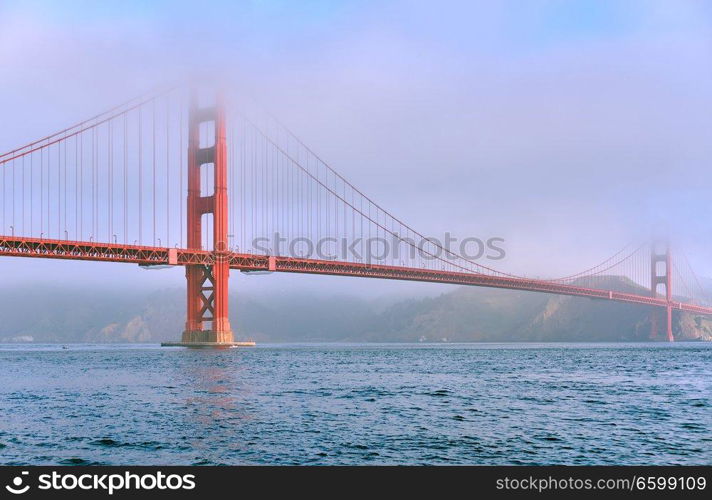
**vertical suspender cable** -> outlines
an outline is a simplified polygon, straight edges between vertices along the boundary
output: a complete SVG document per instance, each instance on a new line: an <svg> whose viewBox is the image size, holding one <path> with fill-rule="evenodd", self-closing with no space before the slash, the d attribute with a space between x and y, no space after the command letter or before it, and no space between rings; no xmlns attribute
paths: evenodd
<svg viewBox="0 0 712 500"><path fill-rule="evenodd" d="M123 172L123 238L124 244L128 244L128 193L127 189L128 175L128 145L127 122L128 118L126 113L123 117Z"/></svg>
<svg viewBox="0 0 712 500"><path fill-rule="evenodd" d="M152 207L153 229L153 246L156 246L156 101L153 99L152 106Z"/></svg>
<svg viewBox="0 0 712 500"><path fill-rule="evenodd" d="M138 150L139 154L138 161L139 202L138 219L138 226L139 230L138 239L139 245L142 245L143 223L142 224L143 218L143 191L142 187L143 181L143 136L142 138L143 132L142 108L138 108Z"/></svg>
<svg viewBox="0 0 712 500"><path fill-rule="evenodd" d="M170 125L170 99L166 96L166 206L167 210L166 215L166 247L171 246L170 241Z"/></svg>

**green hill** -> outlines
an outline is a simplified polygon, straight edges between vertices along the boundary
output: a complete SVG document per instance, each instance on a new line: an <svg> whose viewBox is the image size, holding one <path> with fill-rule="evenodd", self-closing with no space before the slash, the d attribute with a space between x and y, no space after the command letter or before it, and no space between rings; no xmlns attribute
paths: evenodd
<svg viewBox="0 0 712 500"><path fill-rule="evenodd" d="M281 294L268 300L241 295L231 298L232 323L238 338L251 338L260 342L359 341L375 342L566 341L640 341L650 339L650 309L643 306L583 298L517 291L469 287L462 287L436 297L401 301L385 307L378 303L346 296L318 296L303 294ZM91 292L38 288L0 291L0 341L69 342L156 342L178 338L183 327L184 315L184 291L176 289L143 294L115 291ZM674 335L680 340L712 340L712 319L674 311L673 320ZM602 277L599 285L626 292L642 293L637 285L616 277Z"/></svg>

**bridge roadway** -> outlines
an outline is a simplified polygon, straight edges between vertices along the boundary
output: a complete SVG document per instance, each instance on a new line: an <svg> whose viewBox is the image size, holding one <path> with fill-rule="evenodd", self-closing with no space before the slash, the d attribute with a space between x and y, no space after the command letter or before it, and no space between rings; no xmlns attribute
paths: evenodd
<svg viewBox="0 0 712 500"><path fill-rule="evenodd" d="M583 287L552 281L462 272L326 260L210 251L123 244L0 236L0 256L131 263L144 266L159 265L210 265L217 259L228 259L231 268L247 272L266 271L360 277L454 284L529 291L591 298L660 307L669 307L697 314L712 315L712 308L678 301L668 301L664 298Z"/></svg>

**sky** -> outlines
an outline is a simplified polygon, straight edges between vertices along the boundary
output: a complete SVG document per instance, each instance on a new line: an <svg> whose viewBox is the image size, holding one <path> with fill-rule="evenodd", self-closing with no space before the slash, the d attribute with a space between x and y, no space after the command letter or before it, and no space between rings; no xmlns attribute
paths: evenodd
<svg viewBox="0 0 712 500"><path fill-rule="evenodd" d="M640 241L665 228L703 276L712 276L712 210L709 201L712 190L712 3L701 1L383 1L45 2L0 0L0 151L6 151L165 83L196 75L230 79L246 89L342 175L397 216L427 235L441 236L446 230L458 236L503 237L507 256L498 266L513 272L537 276L568 274L598 263L632 241ZM2 259L0 273L11 281L150 288L184 285L182 270L146 271L124 265ZM284 291L344 292L371 296L440 293L446 286L333 278L273 275L260 277L234 276L237 292L269 294Z"/></svg>

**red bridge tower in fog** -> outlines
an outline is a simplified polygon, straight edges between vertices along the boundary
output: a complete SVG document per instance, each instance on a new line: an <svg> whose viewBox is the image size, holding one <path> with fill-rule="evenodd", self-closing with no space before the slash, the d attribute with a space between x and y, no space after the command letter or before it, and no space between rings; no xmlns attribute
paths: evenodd
<svg viewBox="0 0 712 500"><path fill-rule="evenodd" d="M201 221L203 214L212 214L214 222L212 229L213 248L214 248L212 263L186 265L187 291L187 319L182 338L182 343L230 343L234 341L228 315L229 251L227 244L228 238L228 204L226 124L225 110L220 102L211 107L198 108L197 97L194 93L191 97L188 134L187 249L201 250L202 225ZM202 166L213 167L214 194L201 197L201 170ZM211 122L214 133L213 145L200 147L200 126Z"/></svg>

